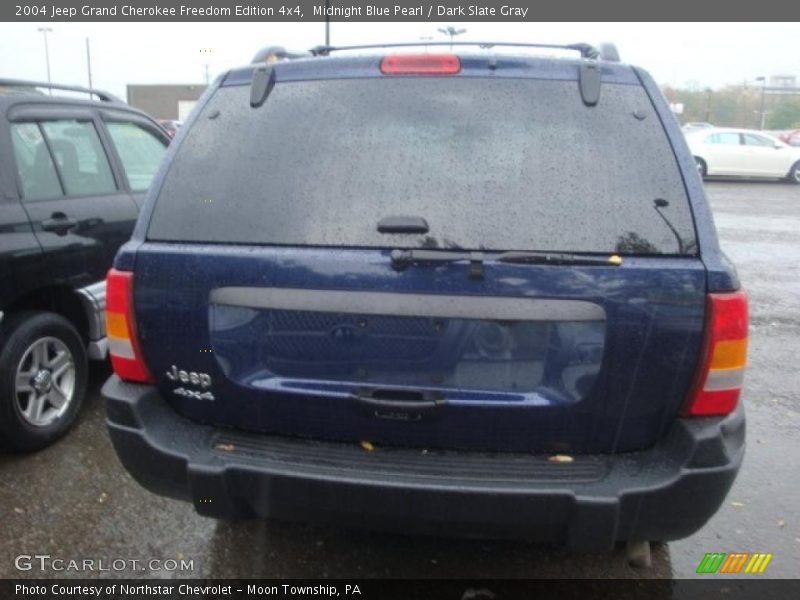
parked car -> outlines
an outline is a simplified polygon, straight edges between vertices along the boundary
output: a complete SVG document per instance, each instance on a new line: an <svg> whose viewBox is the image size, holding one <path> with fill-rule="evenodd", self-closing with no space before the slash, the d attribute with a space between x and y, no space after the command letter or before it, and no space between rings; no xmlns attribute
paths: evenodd
<svg viewBox="0 0 800 600"><path fill-rule="evenodd" d="M0 309L0 441L16 450L33 450L49 444L67 431L78 413L86 391L88 359L105 359L107 350L104 315L105 301L105 276L119 247L130 237L145 192L162 157L167 141L160 128L148 117L106 93L82 88L0 79L0 88L11 93L0 93ZM35 91L43 86L58 92L84 92L97 100L45 95Z"/></svg>
<svg viewBox="0 0 800 600"><path fill-rule="evenodd" d="M158 122L164 130L170 139L174 138L177 133L179 128L182 126L183 122L178 120L159 119Z"/></svg>
<svg viewBox="0 0 800 600"><path fill-rule="evenodd" d="M779 136L779 139L788 145L794 147L800 147L800 129L796 129L785 133Z"/></svg>
<svg viewBox="0 0 800 600"><path fill-rule="evenodd" d="M347 53L346 49L316 48L316 57L231 69L207 89L151 190L131 241L122 247L108 278L108 323L114 374L104 387L111 439L123 464L140 483L154 492L191 501L201 514L222 518L254 516L304 519L415 533L549 540L575 548L607 550L624 540L637 560L647 556L648 541L681 538L699 529L719 507L739 470L744 450L744 412L738 401L746 353L747 303L733 267L721 252L703 188L683 135L658 87L644 70L613 61L587 45L575 45L576 59L477 53Z"/></svg>
<svg viewBox="0 0 800 600"><path fill-rule="evenodd" d="M690 131L700 129L704 129L713 128L714 126L713 124L706 122L690 122L683 125L682 129L685 131Z"/></svg>
<svg viewBox="0 0 800 600"><path fill-rule="evenodd" d="M790 182L800 184L800 149L794 148L777 139L758 131L739 129L715 128L686 132L686 140L695 159L696 165L701 176L727 176L784 179Z"/></svg>

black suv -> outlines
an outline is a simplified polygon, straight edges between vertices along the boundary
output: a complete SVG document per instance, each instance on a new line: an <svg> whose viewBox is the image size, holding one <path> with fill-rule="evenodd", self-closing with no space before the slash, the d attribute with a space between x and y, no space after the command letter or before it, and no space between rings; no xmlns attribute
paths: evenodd
<svg viewBox="0 0 800 600"><path fill-rule="evenodd" d="M514 536L563 542L575 548L603 549L622 539L643 550L646 540L669 540L688 535L702 526L720 505L740 466L744 450L744 412L739 403L747 344L747 301L730 262L722 255L695 162L661 92L647 73L583 44L561 48L579 56L556 58L497 52L346 54L305 58L230 70L211 86L178 136L153 183L132 240L121 248L108 279L108 330L114 375L104 387L111 437L122 462L141 483L156 492L190 500L201 513L218 517L250 515L325 520L407 532L432 531L471 536Z"/></svg>
<svg viewBox="0 0 800 600"><path fill-rule="evenodd" d="M79 87L0 79L0 440L13 449L30 450L43 447L63 434L74 421L87 389L88 359L105 359L107 352L105 332L105 276L119 247L130 237L145 193L168 144L168 138L154 120L107 93Z"/></svg>

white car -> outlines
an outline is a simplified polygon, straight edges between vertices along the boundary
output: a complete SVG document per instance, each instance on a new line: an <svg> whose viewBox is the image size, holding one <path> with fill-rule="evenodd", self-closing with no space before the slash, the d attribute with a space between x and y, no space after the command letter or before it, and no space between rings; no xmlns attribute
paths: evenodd
<svg viewBox="0 0 800 600"><path fill-rule="evenodd" d="M703 177L710 176L762 177L785 179L793 183L800 184L800 148L792 147L777 139L758 131L722 128L705 128L685 132L685 137L697 164L698 170Z"/></svg>
<svg viewBox="0 0 800 600"><path fill-rule="evenodd" d="M693 131L699 129L704 129L713 128L714 126L713 124L705 122L690 122L683 125L682 129L685 131Z"/></svg>

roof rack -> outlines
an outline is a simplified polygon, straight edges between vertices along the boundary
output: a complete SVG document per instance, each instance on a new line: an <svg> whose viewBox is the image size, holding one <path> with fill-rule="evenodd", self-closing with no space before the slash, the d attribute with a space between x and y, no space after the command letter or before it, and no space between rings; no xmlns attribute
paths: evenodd
<svg viewBox="0 0 800 600"><path fill-rule="evenodd" d="M60 90L83 93L96 96L100 100L105 102L124 103L121 99L107 92L100 90L79 86L58 84L25 80L11 79L0 79L0 87L18 87L41 88Z"/></svg>
<svg viewBox="0 0 800 600"><path fill-rule="evenodd" d="M596 106L599 100L602 86L601 68L597 61L620 62L620 57L615 45L610 43L601 43L596 47L586 43L577 43L565 45L540 43L480 42L419 42L341 46L316 46L309 51L314 57L329 56L330 52L385 48L432 46L477 46L483 49L490 49L494 47L514 47L564 50L578 52L584 60L580 65L578 81L580 94L584 105L591 107ZM297 58L301 56L289 54L283 47L267 47L258 52L253 60L253 64L261 64L253 74L250 103L253 109L262 105L275 83L275 74L270 65L275 61L290 58Z"/></svg>
<svg viewBox="0 0 800 600"><path fill-rule="evenodd" d="M444 46L477 46L483 49L487 49L495 47L514 47L567 50L579 52L582 58L603 60L611 62L619 62L619 57L616 48L613 44L605 43L600 45L599 49L589 44L581 43L562 45L557 44L535 43L487 42L467 42L463 41L453 42L446 41L436 42L421 42L377 44L344 46L317 46L309 50L313 56L328 56L331 52L340 51L401 47Z"/></svg>
<svg viewBox="0 0 800 600"><path fill-rule="evenodd" d="M282 60L302 58L311 56L308 52L297 52L289 51L282 46L268 46L259 50L252 59L251 64L259 64L263 63L270 64Z"/></svg>

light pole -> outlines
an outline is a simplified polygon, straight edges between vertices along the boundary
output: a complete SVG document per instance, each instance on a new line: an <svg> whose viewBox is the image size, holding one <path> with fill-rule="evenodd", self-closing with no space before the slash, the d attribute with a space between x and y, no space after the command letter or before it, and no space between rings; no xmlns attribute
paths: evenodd
<svg viewBox="0 0 800 600"><path fill-rule="evenodd" d="M47 34L53 31L53 29L49 27L40 27L36 30L43 33L44 39L46 61L47 79L48 84L52 83L51 82L51 76L49 56L49 50ZM52 95L52 89L48 87L49 94Z"/></svg>
<svg viewBox="0 0 800 600"><path fill-rule="evenodd" d="M763 130L765 126L765 95L766 81L766 77L760 76L762 77L756 77L754 81L758 81L762 82L761 94L760 107L760 130Z"/></svg>
<svg viewBox="0 0 800 600"><path fill-rule="evenodd" d="M450 37L450 49L452 52L452 46L453 38L458 35L465 33L467 30L463 28L457 29L453 26L449 26L445 28L438 28L439 32Z"/></svg>
<svg viewBox="0 0 800 600"><path fill-rule="evenodd" d="M325 45L326 47L330 46L330 18L329 14L330 6L330 0L326 0L325 3Z"/></svg>
<svg viewBox="0 0 800 600"><path fill-rule="evenodd" d="M208 62L212 51L210 48L201 48L200 53L202 54L205 61L203 64L204 73L204 77L206 85L208 85L210 81L210 63Z"/></svg>
<svg viewBox="0 0 800 600"><path fill-rule="evenodd" d="M86 54L87 64L88 78L89 88L92 90L93 86L92 78L91 63L90 44L89 37L86 37Z"/></svg>

